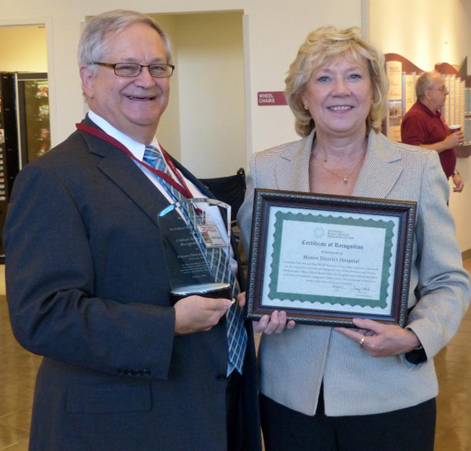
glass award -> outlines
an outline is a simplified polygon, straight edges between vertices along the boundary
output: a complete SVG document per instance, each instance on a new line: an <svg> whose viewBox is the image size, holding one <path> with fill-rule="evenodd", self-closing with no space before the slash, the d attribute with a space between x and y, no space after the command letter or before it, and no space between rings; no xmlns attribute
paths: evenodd
<svg viewBox="0 0 471 451"><path fill-rule="evenodd" d="M166 258L168 274L171 287L171 298L173 303L187 296L194 295L216 298L231 298L231 287L229 283L217 282L214 273L214 262L221 258L221 253L225 253L230 259L230 229L231 207L225 203L211 198L193 198L171 204L159 213L157 217Z"/></svg>

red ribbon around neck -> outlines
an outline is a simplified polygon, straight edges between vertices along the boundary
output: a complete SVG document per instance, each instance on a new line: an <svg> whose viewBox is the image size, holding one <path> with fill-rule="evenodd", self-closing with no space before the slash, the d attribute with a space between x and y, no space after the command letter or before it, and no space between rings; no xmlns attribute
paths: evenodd
<svg viewBox="0 0 471 451"><path fill-rule="evenodd" d="M147 168L153 174L162 179L180 192L185 198L194 198L188 187L184 179L179 172L166 151L161 147L162 154L167 164L178 179L180 183L177 183L174 179L164 172L154 168L145 162L141 161L137 158L134 155L129 149L120 142L100 129L94 127L83 123L78 123L76 126L77 130L90 134L111 144L124 152L131 158L136 161L141 165Z"/></svg>

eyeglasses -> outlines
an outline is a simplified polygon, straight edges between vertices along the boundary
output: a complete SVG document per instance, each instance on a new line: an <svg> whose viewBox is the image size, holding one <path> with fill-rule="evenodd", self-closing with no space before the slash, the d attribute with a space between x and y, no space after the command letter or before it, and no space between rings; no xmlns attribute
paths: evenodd
<svg viewBox="0 0 471 451"><path fill-rule="evenodd" d="M442 86L439 88L427 88L430 90L437 90L441 92L444 92L446 90L446 86Z"/></svg>
<svg viewBox="0 0 471 451"><path fill-rule="evenodd" d="M143 65L136 63L114 63L116 64L101 62L93 62L92 64L113 68L115 75L122 77L137 77L141 73L143 68L148 67L150 75L154 78L164 78L171 77L174 71L175 67L174 65L166 64L161 64L163 63L148 65Z"/></svg>

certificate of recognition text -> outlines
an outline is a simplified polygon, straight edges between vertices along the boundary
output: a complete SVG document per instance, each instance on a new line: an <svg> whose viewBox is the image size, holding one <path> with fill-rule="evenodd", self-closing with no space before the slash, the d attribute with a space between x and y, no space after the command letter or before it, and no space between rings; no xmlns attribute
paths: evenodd
<svg viewBox="0 0 471 451"><path fill-rule="evenodd" d="M291 208L271 208L268 220L267 257L265 264L261 306L281 309L287 306L298 309L313 309L320 308L325 311L359 312L377 314L390 311L393 293L395 270L394 257L397 249L399 220L396 216L387 214L379 215L356 214L349 212L308 209L297 209L295 213Z"/></svg>

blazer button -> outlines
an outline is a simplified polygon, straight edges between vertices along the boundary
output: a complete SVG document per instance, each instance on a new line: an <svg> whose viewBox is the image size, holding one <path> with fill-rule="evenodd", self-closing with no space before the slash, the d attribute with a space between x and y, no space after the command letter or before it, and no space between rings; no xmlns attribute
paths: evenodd
<svg viewBox="0 0 471 451"><path fill-rule="evenodd" d="M219 375L216 377L217 381L224 382L228 381L227 380L227 379L226 375Z"/></svg>

